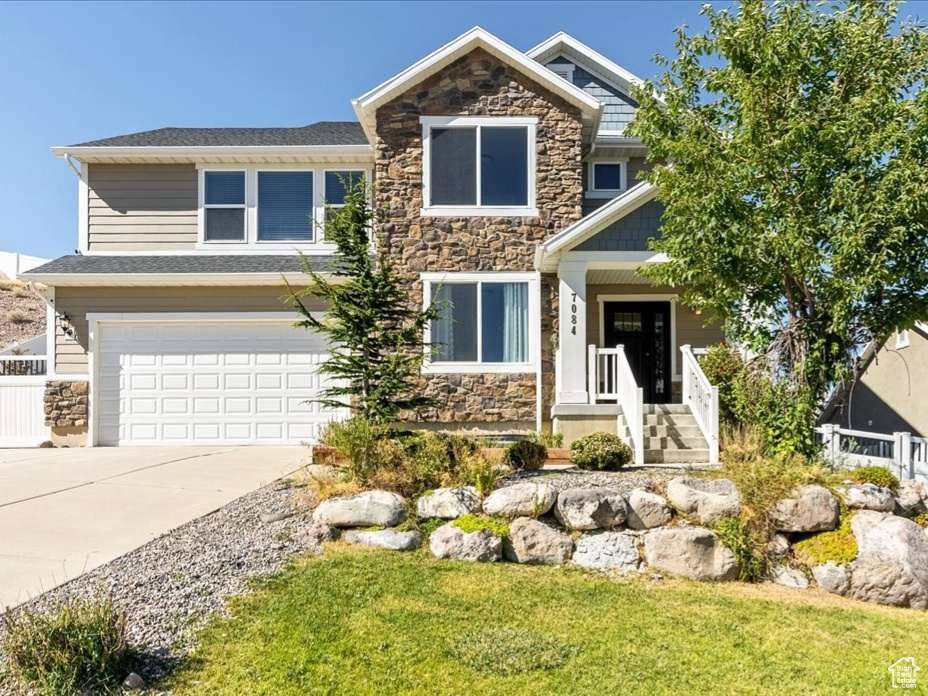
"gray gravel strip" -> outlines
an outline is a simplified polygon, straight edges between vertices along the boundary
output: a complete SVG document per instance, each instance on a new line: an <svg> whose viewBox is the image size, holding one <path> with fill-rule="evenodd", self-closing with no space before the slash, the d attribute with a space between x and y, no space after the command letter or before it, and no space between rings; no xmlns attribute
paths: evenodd
<svg viewBox="0 0 928 696"><path fill-rule="evenodd" d="M117 607L127 611L128 639L133 646L142 648L144 659L139 673L149 682L164 675L195 647L195 636L209 617L223 613L226 600L231 596L247 593L251 578L272 574L280 570L292 554L315 549L302 533L308 525L304 515L292 515L294 490L284 481L274 483L233 501L215 512L190 522L105 565L10 611L16 612L25 607L39 609L64 596L90 597L102 589L110 595ZM0 684L0 696L14 696L18 693L9 685Z"/></svg>
<svg viewBox="0 0 928 696"><path fill-rule="evenodd" d="M673 467L664 465L659 467L632 467L616 472L585 471L574 468L544 469L533 472L515 472L501 479L497 484L497 488L529 480L543 481L557 490L572 488L600 487L616 489L626 495L636 488L653 489L658 482L667 480L676 476L697 476L704 475L704 470L685 466Z"/></svg>

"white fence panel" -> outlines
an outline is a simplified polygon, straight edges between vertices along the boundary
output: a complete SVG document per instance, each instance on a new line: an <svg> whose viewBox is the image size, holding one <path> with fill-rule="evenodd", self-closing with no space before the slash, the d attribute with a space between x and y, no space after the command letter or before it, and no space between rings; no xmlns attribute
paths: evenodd
<svg viewBox="0 0 928 696"><path fill-rule="evenodd" d="M829 424L816 429L822 437L825 458L837 466L846 466L853 468L868 466L879 466L889 469L901 480L915 479L928 485L928 439L913 436L907 432L897 432L892 434L878 433L841 428L835 425Z"/></svg>
<svg viewBox="0 0 928 696"><path fill-rule="evenodd" d="M45 376L22 376L20 377L0 377L0 447L34 447L47 440L50 433L44 421L44 406Z"/></svg>

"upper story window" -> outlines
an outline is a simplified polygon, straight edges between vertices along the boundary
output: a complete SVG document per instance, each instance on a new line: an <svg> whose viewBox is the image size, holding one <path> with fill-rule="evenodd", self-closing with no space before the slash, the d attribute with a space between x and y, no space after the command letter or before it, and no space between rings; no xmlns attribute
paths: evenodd
<svg viewBox="0 0 928 696"><path fill-rule="evenodd" d="M423 131L423 215L537 215L535 208L535 135L537 119L514 117L422 117Z"/></svg>
<svg viewBox="0 0 928 696"><path fill-rule="evenodd" d="M627 160L616 160L614 161L594 161L589 163L588 174L588 186L587 197L613 197L627 189Z"/></svg>
<svg viewBox="0 0 928 696"><path fill-rule="evenodd" d="M343 182L351 183L360 180L367 170L329 170L322 168L257 168L242 169L205 169L201 171L201 243L205 248L217 245L252 245L270 249L285 249L324 242L322 227L326 203L337 208L343 204L345 193Z"/></svg>
<svg viewBox="0 0 928 696"><path fill-rule="evenodd" d="M245 238L245 171L211 171L204 174L204 213L205 217L204 232L204 239L209 242L243 242Z"/></svg>

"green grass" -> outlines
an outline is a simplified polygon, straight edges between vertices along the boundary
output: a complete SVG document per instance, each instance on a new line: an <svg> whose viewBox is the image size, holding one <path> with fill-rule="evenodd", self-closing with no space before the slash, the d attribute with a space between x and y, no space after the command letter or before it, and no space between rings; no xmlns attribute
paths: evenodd
<svg viewBox="0 0 928 696"><path fill-rule="evenodd" d="M890 689L888 666L904 655L928 656L928 615L913 611L866 605L812 590L805 592L770 586L701 584L682 581L614 580L577 570L498 564L487 565L435 560L423 552L405 553L329 550L324 557L303 559L251 595L234 601L232 618L216 621L203 632L201 647L169 684L179 696L197 694L301 695L305 694L360 695L404 694L434 696L470 693L486 696L552 694L822 694L881 693ZM506 644L506 635L517 636L536 659L521 660ZM499 644L500 669L494 671L494 642Z"/></svg>

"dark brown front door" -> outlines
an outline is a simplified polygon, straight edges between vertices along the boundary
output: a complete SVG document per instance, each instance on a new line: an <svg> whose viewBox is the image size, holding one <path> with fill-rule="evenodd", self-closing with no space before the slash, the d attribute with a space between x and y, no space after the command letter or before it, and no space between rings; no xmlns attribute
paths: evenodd
<svg viewBox="0 0 928 696"><path fill-rule="evenodd" d="M604 347L611 348L622 345L638 384L642 388L645 403L668 403L671 398L671 387L670 302L604 302Z"/></svg>

